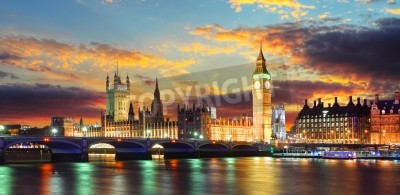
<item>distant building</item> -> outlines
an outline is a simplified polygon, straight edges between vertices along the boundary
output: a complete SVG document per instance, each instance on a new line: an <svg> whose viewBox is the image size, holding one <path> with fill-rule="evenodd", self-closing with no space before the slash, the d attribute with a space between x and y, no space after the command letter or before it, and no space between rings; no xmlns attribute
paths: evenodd
<svg viewBox="0 0 400 195"><path fill-rule="evenodd" d="M400 107L399 92L395 92L394 99L380 100L378 94L375 95L375 99L371 108L371 144L400 144Z"/></svg>
<svg viewBox="0 0 400 195"><path fill-rule="evenodd" d="M308 105L306 99L304 106L296 118L296 128L297 140L298 142L325 143L369 143L369 139L368 132L370 128L370 109L367 104L367 100L366 99L362 105L359 98L357 98L357 104L354 104L350 95L348 104L345 106L340 106L337 101L337 97L335 97L335 101L333 105L329 104L326 108L320 98L318 100L318 104L314 100L314 105L311 109Z"/></svg>
<svg viewBox="0 0 400 195"><path fill-rule="evenodd" d="M51 124L52 128L56 129L57 133L56 131L55 135L63 136L61 135L68 136L75 136L74 127L74 118L72 117L61 117L57 116L55 117L51 117Z"/></svg>
<svg viewBox="0 0 400 195"><path fill-rule="evenodd" d="M272 109L272 117L273 139L276 139L281 141L286 140L286 131L285 114L285 110L284 105L275 105Z"/></svg>
<svg viewBox="0 0 400 195"><path fill-rule="evenodd" d="M10 124L6 125L0 125L5 129L1 130L0 129L0 134L9 134L11 136L18 136L19 134L20 128L21 130L22 125L18 124Z"/></svg>

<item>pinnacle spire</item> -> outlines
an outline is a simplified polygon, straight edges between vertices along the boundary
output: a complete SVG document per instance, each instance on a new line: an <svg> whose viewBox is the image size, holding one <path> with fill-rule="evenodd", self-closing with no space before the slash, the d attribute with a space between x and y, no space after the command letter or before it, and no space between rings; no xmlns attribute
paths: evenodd
<svg viewBox="0 0 400 195"><path fill-rule="evenodd" d="M158 78L156 76L156 89L154 90L158 91L159 90L158 85Z"/></svg>
<svg viewBox="0 0 400 195"><path fill-rule="evenodd" d="M118 59L117 62L117 66L116 71L116 75L118 75L118 68L119 64L118 63Z"/></svg>
<svg viewBox="0 0 400 195"><path fill-rule="evenodd" d="M257 60L261 60L265 61L265 60L262 50L262 41L260 41L260 49L259 54Z"/></svg>

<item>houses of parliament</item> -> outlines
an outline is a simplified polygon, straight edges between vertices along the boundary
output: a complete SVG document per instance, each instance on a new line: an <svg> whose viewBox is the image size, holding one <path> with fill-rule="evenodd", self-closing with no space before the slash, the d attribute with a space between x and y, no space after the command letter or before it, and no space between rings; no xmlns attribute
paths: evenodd
<svg viewBox="0 0 400 195"><path fill-rule="evenodd" d="M157 78L155 82L154 96L150 108L146 107L138 108L136 114L129 96L132 92L128 74L124 84L117 66L112 82L107 74L105 86L106 92L106 109L105 113L101 113L101 127L87 129L83 133L80 127L77 135L85 136L124 137L151 138L190 139L200 139L232 141L260 141L269 142L272 137L277 137L277 135L285 135L285 125L276 125L272 125L271 91L272 85L271 80L271 76L267 69L266 62L260 45L260 50L256 62L256 66L251 76L252 80L253 106L253 117L243 116L230 119L212 118L212 107L203 105L202 106L190 105L178 105L177 110L177 121L173 121L165 120L163 112L163 105L160 95L160 91ZM277 120L277 123L282 123L282 120ZM281 118L282 111L278 116Z"/></svg>

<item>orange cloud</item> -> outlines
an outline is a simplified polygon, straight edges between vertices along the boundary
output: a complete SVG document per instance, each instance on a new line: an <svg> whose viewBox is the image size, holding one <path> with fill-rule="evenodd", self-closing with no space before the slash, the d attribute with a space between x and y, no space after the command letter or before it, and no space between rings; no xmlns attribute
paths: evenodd
<svg viewBox="0 0 400 195"><path fill-rule="evenodd" d="M300 3L296 0L229 0L229 4L230 3L232 8L234 8L236 12L241 12L242 10L242 5L251 5L256 4L259 9L263 9L267 10L271 12L275 12L277 8L287 7L291 9L292 9L296 10L292 12L292 16L296 18L298 18L307 14L309 12L302 11L302 9L315 9L315 6L305 5ZM285 13L285 17L288 17L287 13L286 15Z"/></svg>
<svg viewBox="0 0 400 195"><path fill-rule="evenodd" d="M179 47L178 50L185 52L190 52L198 54L202 56L207 56L219 54L223 53L228 54L234 53L236 50L236 48L232 46L230 47L216 47L204 44L199 42L194 42L196 43L189 44L182 47Z"/></svg>
<svg viewBox="0 0 400 195"><path fill-rule="evenodd" d="M247 27L242 27L234 29L229 30L222 27L218 25L208 25L201 27L199 27L188 33L190 34L202 36L208 40L212 40L219 43L234 43L238 49L244 47L258 49L261 40L264 44L262 48L273 54L283 56L291 53L291 50L295 44L296 45L302 44L305 38L302 33L301 29L294 26L270 26L249 28ZM290 37L282 37L282 32L286 32L291 31ZM290 42L288 41L290 38Z"/></svg>
<svg viewBox="0 0 400 195"><path fill-rule="evenodd" d="M324 19L325 18L331 14L328 12L324 12L323 14L319 15L318 14L318 18Z"/></svg>
<svg viewBox="0 0 400 195"><path fill-rule="evenodd" d="M400 8L395 9L391 9L387 8L383 10L385 10L385 12L390 13L396 15L400 15Z"/></svg>
<svg viewBox="0 0 400 195"><path fill-rule="evenodd" d="M120 49L110 45L98 43L82 44L64 43L49 39L41 39L30 37L0 37L0 52L12 56L7 58L0 58L0 61L7 65L34 71L51 72L52 70L56 74L63 73L72 77L75 74L64 73L67 72L73 73L81 69L83 65L86 65L90 71L98 71L99 68L104 71L108 71L113 68L118 60L120 66L127 67L134 67L150 69L159 69L161 74L166 75L184 73L187 67L196 62L192 59L182 60L170 60L154 55L148 54L135 50L130 50Z"/></svg>

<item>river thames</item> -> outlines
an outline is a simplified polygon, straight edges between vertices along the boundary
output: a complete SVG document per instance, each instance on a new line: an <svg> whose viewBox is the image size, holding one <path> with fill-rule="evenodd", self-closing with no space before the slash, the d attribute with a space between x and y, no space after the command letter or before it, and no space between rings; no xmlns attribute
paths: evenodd
<svg viewBox="0 0 400 195"><path fill-rule="evenodd" d="M8 164L0 167L0 194L149 194L400 194L400 162L396 161L360 160L341 160L274 158L268 157L224 158L198 159L125 161L114 161L112 156L91 156L91 163L61 163L53 164L49 163L35 164Z"/></svg>

